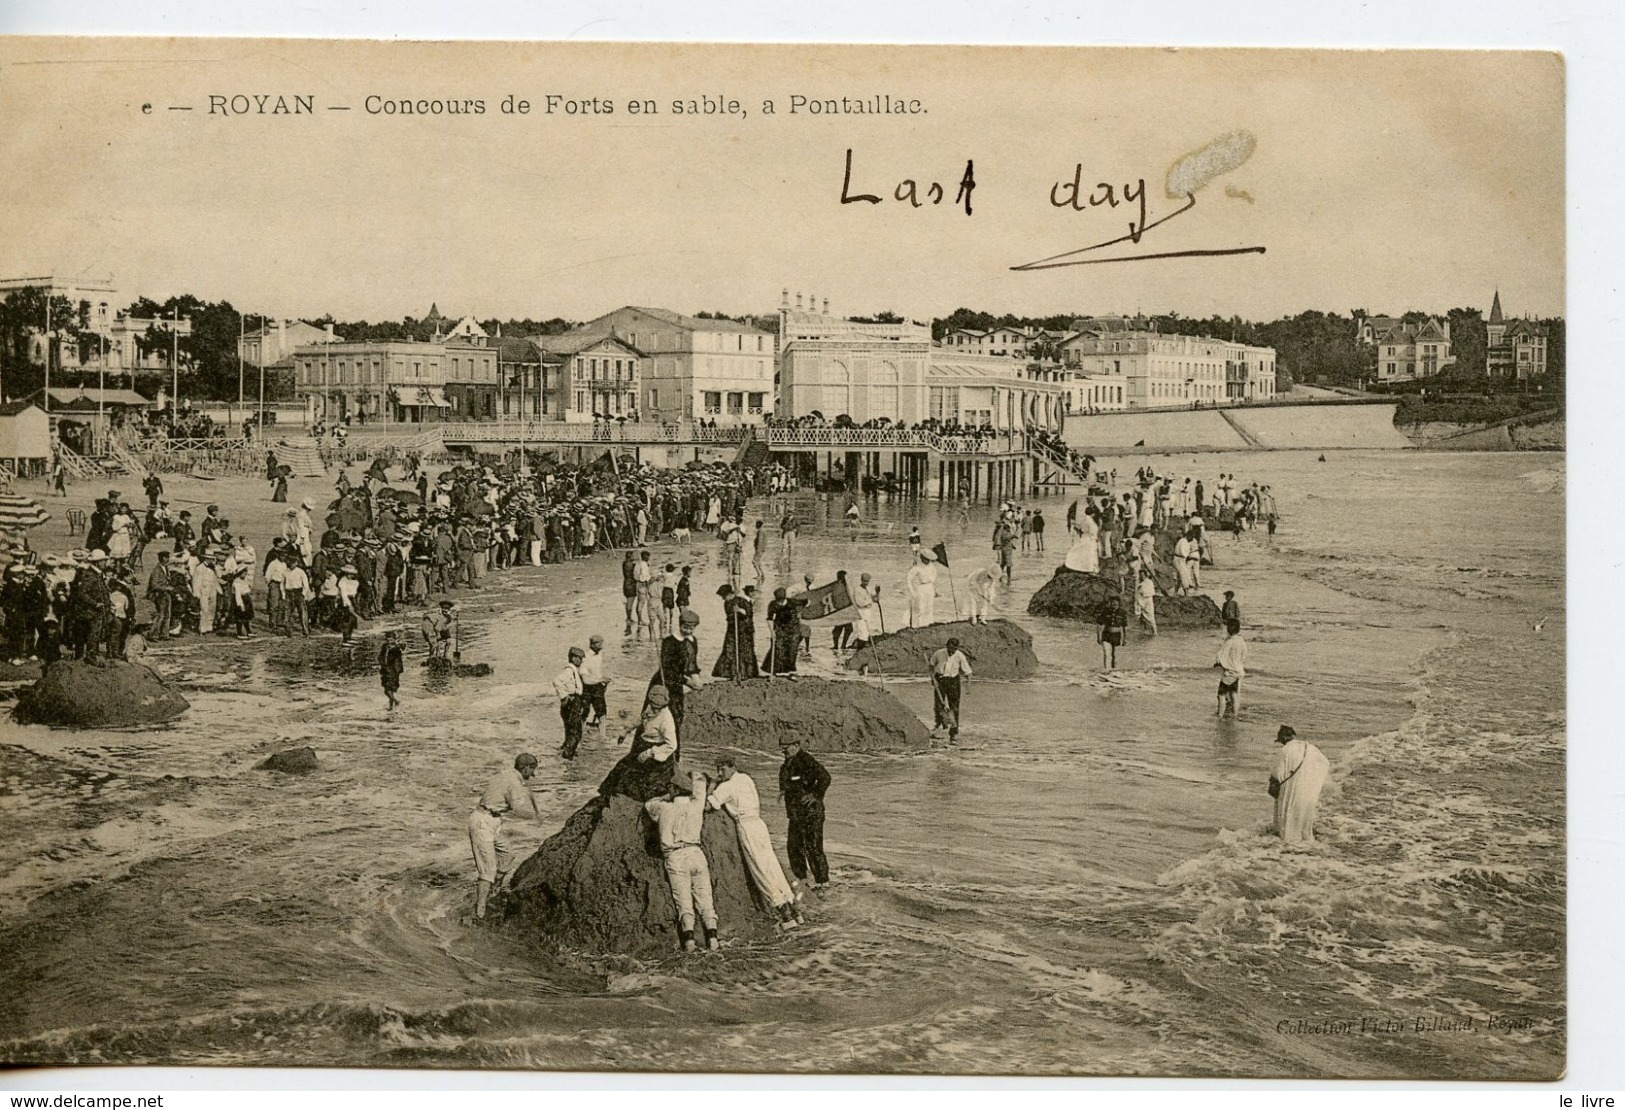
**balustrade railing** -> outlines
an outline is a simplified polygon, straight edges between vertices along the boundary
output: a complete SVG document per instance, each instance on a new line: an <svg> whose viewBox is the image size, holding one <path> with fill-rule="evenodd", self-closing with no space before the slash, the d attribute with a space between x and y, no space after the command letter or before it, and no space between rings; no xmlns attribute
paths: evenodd
<svg viewBox="0 0 1625 1110"><path fill-rule="evenodd" d="M767 429L766 441L772 448L815 447L849 450L882 449L927 450L949 456L1020 453L1026 449L1028 437L1020 432L966 433L944 433L921 429L836 427L774 427Z"/></svg>
<svg viewBox="0 0 1625 1110"><path fill-rule="evenodd" d="M442 438L447 442L460 443L468 442L603 443L736 444L744 438L749 429L739 425L704 427L686 421L669 423L637 422L592 425L557 421L527 421L499 420L490 422L451 423L440 426Z"/></svg>

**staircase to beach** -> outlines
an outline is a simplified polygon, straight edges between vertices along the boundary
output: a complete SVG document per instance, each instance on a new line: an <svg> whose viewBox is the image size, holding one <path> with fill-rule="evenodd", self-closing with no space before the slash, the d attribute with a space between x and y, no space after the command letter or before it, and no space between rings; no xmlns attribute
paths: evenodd
<svg viewBox="0 0 1625 1110"><path fill-rule="evenodd" d="M150 472L147 466L132 453L116 441L109 439L107 443L107 451L95 461L110 475L127 475L137 478L144 479Z"/></svg>
<svg viewBox="0 0 1625 1110"><path fill-rule="evenodd" d="M1062 485L1076 483L1087 487L1091 479L1085 468L1076 465L1066 452L1043 444L1029 436L1027 440L1028 455L1035 461L1035 485ZM1043 475L1038 466L1048 466L1052 471L1047 475Z"/></svg>
<svg viewBox="0 0 1625 1110"><path fill-rule="evenodd" d="M768 465L771 460L771 449L767 443L756 438L752 430L747 426L733 462L735 467L742 468L758 467Z"/></svg>
<svg viewBox="0 0 1625 1110"><path fill-rule="evenodd" d="M1218 413L1236 432L1249 447L1256 449L1266 449L1266 444L1250 430L1245 427L1228 412L1219 408Z"/></svg>
<svg viewBox="0 0 1625 1110"><path fill-rule="evenodd" d="M80 455L59 440L54 446L57 459L68 473L81 480L95 480L109 477L108 471L95 460Z"/></svg>

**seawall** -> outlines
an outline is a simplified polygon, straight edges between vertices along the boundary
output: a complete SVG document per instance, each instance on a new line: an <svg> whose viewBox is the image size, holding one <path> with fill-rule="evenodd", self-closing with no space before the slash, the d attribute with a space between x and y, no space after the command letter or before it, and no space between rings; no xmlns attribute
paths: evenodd
<svg viewBox="0 0 1625 1110"><path fill-rule="evenodd" d="M1318 404L1267 406L1244 408L1115 413L1067 418L1066 439L1079 450L1098 454L1117 454L1132 450L1174 453L1272 449L1412 449L1415 445L1393 425L1396 404Z"/></svg>

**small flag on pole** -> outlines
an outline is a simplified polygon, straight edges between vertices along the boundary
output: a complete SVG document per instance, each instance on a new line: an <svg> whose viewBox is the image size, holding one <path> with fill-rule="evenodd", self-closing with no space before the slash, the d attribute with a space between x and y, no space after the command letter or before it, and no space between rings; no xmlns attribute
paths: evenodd
<svg viewBox="0 0 1625 1110"><path fill-rule="evenodd" d="M940 564L946 568L949 564L949 560L945 544L946 543L940 542L933 546L932 550Z"/></svg>

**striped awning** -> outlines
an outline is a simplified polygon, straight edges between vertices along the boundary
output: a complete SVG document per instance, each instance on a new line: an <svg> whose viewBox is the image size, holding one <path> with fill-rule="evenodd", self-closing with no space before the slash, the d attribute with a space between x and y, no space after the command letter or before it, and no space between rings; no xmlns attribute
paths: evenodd
<svg viewBox="0 0 1625 1110"><path fill-rule="evenodd" d="M50 515L34 500L25 496L14 494L0 494L0 529L31 528L45 523L51 519Z"/></svg>

